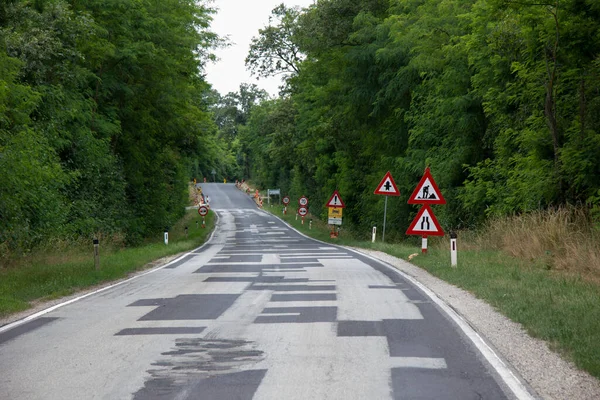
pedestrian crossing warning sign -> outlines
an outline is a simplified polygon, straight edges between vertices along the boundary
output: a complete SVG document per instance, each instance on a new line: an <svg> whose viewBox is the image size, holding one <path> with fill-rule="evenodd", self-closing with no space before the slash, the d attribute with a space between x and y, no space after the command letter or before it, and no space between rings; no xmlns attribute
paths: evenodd
<svg viewBox="0 0 600 400"><path fill-rule="evenodd" d="M446 202L431 174L429 167L427 167L424 174L419 183L408 200L408 204L446 204Z"/></svg>
<svg viewBox="0 0 600 400"><path fill-rule="evenodd" d="M438 236L444 236L444 233L430 207L426 203L419 211L417 215L411 224L406 232L407 235Z"/></svg>
<svg viewBox="0 0 600 400"><path fill-rule="evenodd" d="M378 186L374 193L375 194L385 195L392 196L400 196L400 192L395 183L392 177L390 172L388 171Z"/></svg>

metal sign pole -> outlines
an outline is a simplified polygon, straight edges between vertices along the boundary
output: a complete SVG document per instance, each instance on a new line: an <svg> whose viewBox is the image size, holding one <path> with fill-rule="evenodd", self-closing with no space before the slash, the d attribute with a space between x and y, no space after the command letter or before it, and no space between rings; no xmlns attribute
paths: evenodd
<svg viewBox="0 0 600 400"><path fill-rule="evenodd" d="M382 236L382 242L386 241L385 240L385 234L386 220L387 208L387 204L388 196L385 196L384 215L383 225Z"/></svg>

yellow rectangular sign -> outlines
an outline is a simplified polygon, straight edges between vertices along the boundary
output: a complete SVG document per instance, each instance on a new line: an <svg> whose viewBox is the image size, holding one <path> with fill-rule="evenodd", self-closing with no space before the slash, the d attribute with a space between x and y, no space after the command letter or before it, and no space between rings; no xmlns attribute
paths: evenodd
<svg viewBox="0 0 600 400"><path fill-rule="evenodd" d="M331 218L342 218L343 210L343 208L336 208L330 207L328 210L328 217Z"/></svg>

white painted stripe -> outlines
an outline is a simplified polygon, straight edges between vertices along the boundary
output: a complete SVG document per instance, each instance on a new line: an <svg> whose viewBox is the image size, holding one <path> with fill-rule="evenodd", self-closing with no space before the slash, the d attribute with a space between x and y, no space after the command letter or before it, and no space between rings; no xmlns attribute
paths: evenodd
<svg viewBox="0 0 600 400"><path fill-rule="evenodd" d="M321 300L319 301L270 301L267 305L267 307L330 307L335 305L331 302L334 302L337 300Z"/></svg>
<svg viewBox="0 0 600 400"><path fill-rule="evenodd" d="M302 314L300 313L262 313L258 315L261 316L299 316Z"/></svg>
<svg viewBox="0 0 600 400"><path fill-rule="evenodd" d="M411 357L391 357L390 362L390 368L411 368L434 369L446 369L447 365L444 358L433 358Z"/></svg>
<svg viewBox="0 0 600 400"><path fill-rule="evenodd" d="M274 287L283 286L285 287L291 285L300 285L310 287L317 286L321 286L324 284L322 283L304 282L257 282L256 285L261 286L272 286ZM328 285L332 285L330 282Z"/></svg>
<svg viewBox="0 0 600 400"><path fill-rule="evenodd" d="M348 256L348 253L312 253L305 252L301 253L284 253L279 256L284 257L295 257L295 258L299 257L314 258L324 256Z"/></svg>
<svg viewBox="0 0 600 400"><path fill-rule="evenodd" d="M262 262L210 262L205 265L216 266L230 266L235 265L248 266L265 265L269 265ZM314 265L321 264L318 262L302 262L302 264L310 265ZM297 263L280 263L283 265L295 264Z"/></svg>
<svg viewBox="0 0 600 400"><path fill-rule="evenodd" d="M302 268L293 268L295 269L285 268L287 269L275 268L276 269L270 268L272 269L263 269L263 272L272 273L279 273L277 274L292 272L307 272Z"/></svg>

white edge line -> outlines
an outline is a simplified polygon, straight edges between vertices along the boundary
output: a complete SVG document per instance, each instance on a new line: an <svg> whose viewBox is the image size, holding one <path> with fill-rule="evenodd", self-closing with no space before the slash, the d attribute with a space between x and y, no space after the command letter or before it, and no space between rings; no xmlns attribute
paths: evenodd
<svg viewBox="0 0 600 400"><path fill-rule="evenodd" d="M53 311L88 297L105 291L126 283L133 281L133 280L144 276L165 268L174 263L175 263L207 245L211 242L215 234L217 225L220 219L217 212L214 212L217 218L214 229L207 241L200 246L184 254L168 263L127 279L75 298L55 305L21 319L0 327L0 333L5 332L37 318Z"/></svg>
<svg viewBox="0 0 600 400"><path fill-rule="evenodd" d="M310 237L299 231L276 215L271 214L302 236L311 240L351 251L360 254L377 262L408 280L420 289L438 305L458 326L496 371L505 384L519 400L537 400L519 378L515 375L513 371L472 326L468 324L464 318L433 292L413 277L390 265L384 261L349 247L327 243Z"/></svg>

